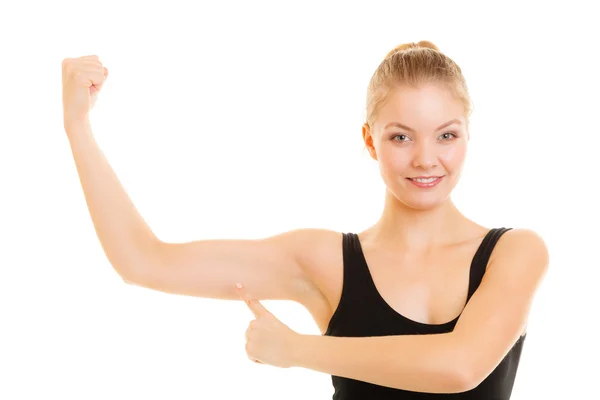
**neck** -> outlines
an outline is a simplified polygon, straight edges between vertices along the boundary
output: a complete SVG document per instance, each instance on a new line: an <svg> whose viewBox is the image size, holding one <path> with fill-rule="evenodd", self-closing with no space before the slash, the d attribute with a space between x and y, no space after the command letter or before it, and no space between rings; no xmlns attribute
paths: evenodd
<svg viewBox="0 0 600 400"><path fill-rule="evenodd" d="M455 243L467 226L467 220L457 208L449 196L445 202L434 208L423 210L411 208L400 202L393 194L386 190L384 211L375 225L369 229L369 237L384 246L388 244L398 247L408 248L416 252L425 252L431 249Z"/></svg>

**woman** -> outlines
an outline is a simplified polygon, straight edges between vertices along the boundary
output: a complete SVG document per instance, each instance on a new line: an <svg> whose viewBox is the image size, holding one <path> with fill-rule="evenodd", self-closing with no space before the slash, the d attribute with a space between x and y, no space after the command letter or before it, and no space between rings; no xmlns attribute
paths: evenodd
<svg viewBox="0 0 600 400"><path fill-rule="evenodd" d="M530 229L485 228L463 216L449 197L461 174L469 138L470 97L460 68L427 40L415 44L400 45L390 52L374 73L367 92L367 118L362 129L364 143L371 157L377 162L387 189L384 210L378 221L361 233L342 233L321 229L298 229L258 240L204 240L186 243L167 243L158 239L137 212L94 140L88 115L109 73L96 56L63 60L63 91L64 123L93 223L108 260L126 282L165 292L219 299L243 299L256 316L246 332L248 357L255 361L281 367L299 366L332 375L336 399L400 399L450 397L460 399L509 399L524 340L530 306L548 267L548 251L542 238ZM300 335L283 324L259 303L261 299L293 300L307 307L323 335Z"/></svg>

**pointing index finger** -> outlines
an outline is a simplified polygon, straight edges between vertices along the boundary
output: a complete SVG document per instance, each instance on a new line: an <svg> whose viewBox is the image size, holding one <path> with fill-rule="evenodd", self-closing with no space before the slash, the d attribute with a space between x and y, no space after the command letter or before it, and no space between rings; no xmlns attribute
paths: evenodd
<svg viewBox="0 0 600 400"><path fill-rule="evenodd" d="M270 312L257 300L251 299L248 297L242 284L238 283L237 282L236 287L237 291L240 297L247 305L255 316L257 318Z"/></svg>

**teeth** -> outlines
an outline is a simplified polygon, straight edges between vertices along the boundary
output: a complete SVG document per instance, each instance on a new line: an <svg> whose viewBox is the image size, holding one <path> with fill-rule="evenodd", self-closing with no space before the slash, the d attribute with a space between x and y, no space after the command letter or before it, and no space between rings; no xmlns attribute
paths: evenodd
<svg viewBox="0 0 600 400"><path fill-rule="evenodd" d="M434 181L439 178L426 178L428 179L420 178L410 178L413 180L422 183L430 183Z"/></svg>

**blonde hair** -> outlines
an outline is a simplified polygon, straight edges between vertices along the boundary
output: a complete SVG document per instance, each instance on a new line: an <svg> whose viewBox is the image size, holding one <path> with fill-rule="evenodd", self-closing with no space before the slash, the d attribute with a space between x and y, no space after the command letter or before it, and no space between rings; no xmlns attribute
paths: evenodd
<svg viewBox="0 0 600 400"><path fill-rule="evenodd" d="M466 123L472 111L472 105L465 80L459 66L450 58L444 54L432 43L428 41L420 41L416 43L408 43L399 45L389 52L374 73L368 86L366 104L366 122L371 129L380 109L388 99L390 92L400 86L417 87L424 84L431 83L441 84L450 90L456 98L464 104Z"/></svg>

